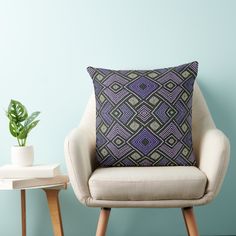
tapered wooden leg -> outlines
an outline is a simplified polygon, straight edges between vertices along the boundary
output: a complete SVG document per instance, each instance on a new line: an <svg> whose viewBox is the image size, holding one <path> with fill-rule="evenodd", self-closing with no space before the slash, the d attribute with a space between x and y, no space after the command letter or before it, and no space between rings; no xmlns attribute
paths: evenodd
<svg viewBox="0 0 236 236"><path fill-rule="evenodd" d="M57 189L44 189L45 192L47 197L48 205L51 217L52 224L53 226L54 236L62 236L64 235L63 230L61 215L59 202L58 193L59 195L59 190Z"/></svg>
<svg viewBox="0 0 236 236"><path fill-rule="evenodd" d="M182 208L182 211L186 227L188 235L189 236L199 236L197 225L194 214L193 207L189 207L185 208Z"/></svg>
<svg viewBox="0 0 236 236"><path fill-rule="evenodd" d="M97 227L96 236L105 236L108 222L109 217L111 208L101 208L100 214Z"/></svg>
<svg viewBox="0 0 236 236"><path fill-rule="evenodd" d="M26 236L26 201L25 190L21 190L21 213L22 229L22 236Z"/></svg>

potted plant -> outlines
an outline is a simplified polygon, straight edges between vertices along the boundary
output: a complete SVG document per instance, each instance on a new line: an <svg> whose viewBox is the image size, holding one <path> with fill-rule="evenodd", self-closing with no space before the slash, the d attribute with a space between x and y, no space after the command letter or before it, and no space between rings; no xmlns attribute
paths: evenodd
<svg viewBox="0 0 236 236"><path fill-rule="evenodd" d="M9 119L9 128L11 135L17 139L18 145L16 145L12 146L11 151L11 158L12 164L22 166L31 166L33 163L34 155L33 146L27 146L26 143L29 132L38 124L39 120L35 120L38 116L40 113L39 111L33 112L29 117L27 110L23 104L18 101L14 100L11 100L7 110L6 114Z"/></svg>

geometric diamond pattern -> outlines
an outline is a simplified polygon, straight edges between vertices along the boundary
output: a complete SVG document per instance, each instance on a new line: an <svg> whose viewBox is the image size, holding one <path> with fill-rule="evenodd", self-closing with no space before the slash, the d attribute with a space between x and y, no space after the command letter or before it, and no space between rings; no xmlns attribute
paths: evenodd
<svg viewBox="0 0 236 236"><path fill-rule="evenodd" d="M160 86L151 80L145 77L142 77L132 82L128 85L128 88L136 94L140 96L140 97L144 99L145 98L149 95Z"/></svg>
<svg viewBox="0 0 236 236"><path fill-rule="evenodd" d="M141 106L139 107L137 107L137 117L140 121L141 122L147 123L150 118L152 118L152 113L151 115L152 108L149 107L148 104L141 104Z"/></svg>
<svg viewBox="0 0 236 236"><path fill-rule="evenodd" d="M151 132L148 129L144 128L130 140L130 142L134 148L135 148L144 155L146 155L156 148L160 145L162 141Z"/></svg>
<svg viewBox="0 0 236 236"><path fill-rule="evenodd" d="M96 99L96 153L98 162L102 167L114 166L187 166L196 164L192 144L192 99L194 82L197 75L198 67L198 62L192 62L183 65L161 69L149 70L111 70L98 68L88 67L88 72L93 80Z"/></svg>

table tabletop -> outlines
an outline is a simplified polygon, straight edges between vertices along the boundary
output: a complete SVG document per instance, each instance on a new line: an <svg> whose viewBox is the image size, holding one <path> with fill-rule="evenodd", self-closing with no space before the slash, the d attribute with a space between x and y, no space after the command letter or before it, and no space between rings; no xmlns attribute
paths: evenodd
<svg viewBox="0 0 236 236"><path fill-rule="evenodd" d="M55 177L47 178L23 178L15 179L17 178L12 179L4 178L0 178L0 190L20 190L39 189L51 189L49 188L58 189L66 189L66 188L69 183L69 179L67 175L60 175Z"/></svg>

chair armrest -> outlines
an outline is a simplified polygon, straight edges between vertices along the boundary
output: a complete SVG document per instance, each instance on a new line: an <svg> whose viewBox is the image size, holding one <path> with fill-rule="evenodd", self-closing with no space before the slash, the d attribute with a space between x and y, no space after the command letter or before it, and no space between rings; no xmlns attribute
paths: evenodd
<svg viewBox="0 0 236 236"><path fill-rule="evenodd" d="M199 159L199 169L205 173L208 179L208 185L207 183L206 193L211 193L213 198L219 193L222 184L226 173L229 161L230 153L230 144L228 139L223 132L217 129L208 129L202 136L199 146L199 153L198 151Z"/></svg>
<svg viewBox="0 0 236 236"><path fill-rule="evenodd" d="M69 177L71 184L76 196L80 202L86 205L86 198L90 197L90 193L88 185L88 180L96 164L95 153L95 143L91 134L84 127L80 127L75 129L66 137L64 145L64 149L67 168Z"/></svg>

